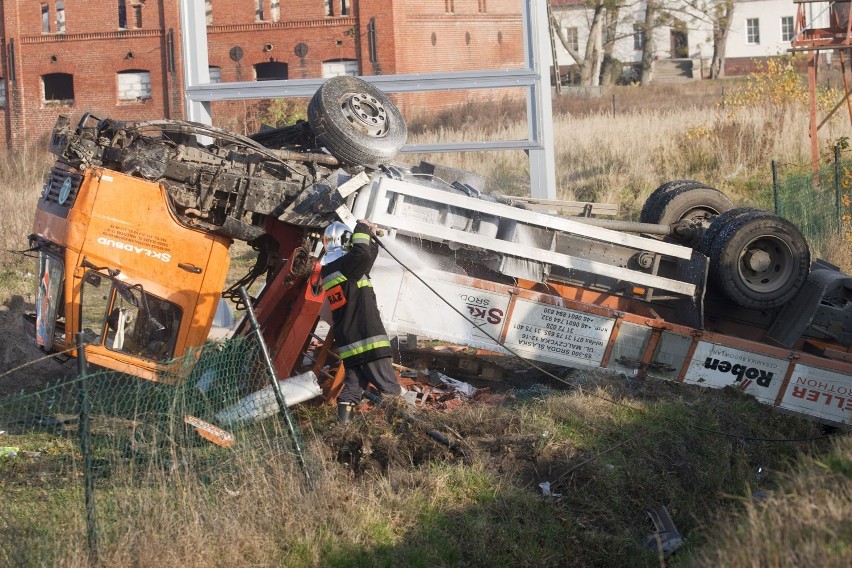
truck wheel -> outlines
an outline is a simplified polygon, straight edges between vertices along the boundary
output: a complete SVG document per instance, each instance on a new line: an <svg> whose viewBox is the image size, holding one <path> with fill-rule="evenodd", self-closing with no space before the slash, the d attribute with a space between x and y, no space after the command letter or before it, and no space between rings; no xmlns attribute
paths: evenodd
<svg viewBox="0 0 852 568"><path fill-rule="evenodd" d="M768 212L752 211L740 215L719 229L714 242L710 247L710 276L719 291L737 304L745 308L761 310L774 308L791 301L808 277L810 255L806 240L792 223Z"/></svg>
<svg viewBox="0 0 852 568"><path fill-rule="evenodd" d="M392 160L405 143L407 136L407 126L399 110L387 96L378 89L362 80L351 76L338 76L327 80L314 95L308 106L308 119L318 146L324 147L343 163L376 167Z"/></svg>
<svg viewBox="0 0 852 568"><path fill-rule="evenodd" d="M720 232L736 219L745 214L752 214L764 216L772 215L770 212L750 207L738 207L724 212L711 220L709 225L704 232L698 245L695 250L709 257L711 248L717 239Z"/></svg>
<svg viewBox="0 0 852 568"><path fill-rule="evenodd" d="M675 180L663 183L649 195L644 204L640 216L640 222L652 222L645 219L650 219L651 211L657 208L657 203L662 197L671 191L685 187L690 187L694 188L703 187L710 187L702 183L694 180L684 179L679 180Z"/></svg>
<svg viewBox="0 0 852 568"><path fill-rule="evenodd" d="M704 225L708 225L711 218L733 208L733 204L727 196L718 190L696 182L682 184L658 195L652 201L651 196L643 208L640 221L645 223L670 224L685 219L700 219Z"/></svg>

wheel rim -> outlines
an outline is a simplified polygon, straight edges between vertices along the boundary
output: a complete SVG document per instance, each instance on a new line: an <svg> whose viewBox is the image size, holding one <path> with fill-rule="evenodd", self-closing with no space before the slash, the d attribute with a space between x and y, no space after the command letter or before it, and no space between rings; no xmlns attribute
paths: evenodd
<svg viewBox="0 0 852 568"><path fill-rule="evenodd" d="M718 216L721 213L715 209L708 207L697 207L686 212L681 218L681 220L695 220L700 222L704 228L709 226L712 219Z"/></svg>
<svg viewBox="0 0 852 568"><path fill-rule="evenodd" d="M371 95L360 93L345 95L341 107L345 118L359 131L369 136L378 137L385 135L389 127L386 110L380 101Z"/></svg>
<svg viewBox="0 0 852 568"><path fill-rule="evenodd" d="M750 241L742 250L738 265L738 270L742 283L753 291L764 294L774 292L784 287L790 280L794 273L794 255L788 244L780 238L769 236L761 236Z"/></svg>

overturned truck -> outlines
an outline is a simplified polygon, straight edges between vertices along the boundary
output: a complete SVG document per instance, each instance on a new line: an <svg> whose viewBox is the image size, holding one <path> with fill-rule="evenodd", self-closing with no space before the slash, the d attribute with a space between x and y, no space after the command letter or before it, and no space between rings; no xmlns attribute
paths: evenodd
<svg viewBox="0 0 852 568"><path fill-rule="evenodd" d="M412 334L520 355L531 360L577 368L604 368L641 377L650 376L713 387L736 385L767 404L833 424L848 424L852 415L852 278L827 263L811 260L806 240L792 223L765 211L737 207L720 191L690 179L664 183L646 200L639 223L583 215L567 218L534 210L523 200L491 194L484 179L474 173L425 162L409 166L395 159L406 138L405 121L391 101L373 86L353 77L337 77L324 83L309 103L308 121L246 137L205 125L165 120L129 124L85 115L75 124L61 116L52 133L50 149L57 157L38 204L30 246L40 255L37 311L27 317L37 344L44 350L74 350L74 335L83 333L89 362L154 381L165 381L168 362L205 342L221 297L237 300L237 289L263 277L265 286L252 303L279 377L291 377L307 370L341 378L329 364L333 340L322 342L315 332L324 299L316 271L321 229L335 219L369 218L389 232L373 274L385 325L392 334ZM256 265L231 288L224 289L231 243L245 240L258 252ZM307 349L323 352L306 360Z"/></svg>

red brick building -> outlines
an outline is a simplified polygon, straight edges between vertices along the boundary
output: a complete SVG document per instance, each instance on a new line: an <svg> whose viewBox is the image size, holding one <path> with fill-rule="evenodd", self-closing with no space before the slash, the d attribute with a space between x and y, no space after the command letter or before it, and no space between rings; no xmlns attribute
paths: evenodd
<svg viewBox="0 0 852 568"><path fill-rule="evenodd" d="M424 73L523 66L521 0L206 0L208 55L212 81L236 81L320 77L343 73L366 75ZM0 5L0 117L3 125L0 148L12 148L43 139L60 113L80 116L83 112L123 120L184 118L182 42L178 0L1 0ZM213 105L214 123L238 129L253 112L251 103L230 102ZM401 106L433 107L458 102L463 95L435 92L406 95ZM471 96L492 97L500 94L471 91Z"/></svg>

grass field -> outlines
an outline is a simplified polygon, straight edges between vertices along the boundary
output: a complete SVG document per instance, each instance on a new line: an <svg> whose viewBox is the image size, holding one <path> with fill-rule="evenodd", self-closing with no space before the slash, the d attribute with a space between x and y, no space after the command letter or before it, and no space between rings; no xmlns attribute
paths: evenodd
<svg viewBox="0 0 852 568"><path fill-rule="evenodd" d="M97 491L99 566L175 567L254 566L796 566L845 567L852 564L852 446L848 434L827 439L818 425L776 413L735 391L714 391L651 381L640 386L598 374L574 373L568 378L581 387L568 390L525 385L490 403L472 404L448 414L429 413L420 427L410 427L390 410L365 412L346 431L335 427L332 407L303 405L295 412L305 436L313 485L309 485L282 440L286 437L275 420L240 434L238 447L227 451L207 445L178 450L169 445L128 452L116 430L101 431ZM626 218L636 218L647 194L670 179L692 178L714 185L743 205L771 203L771 159L798 173L809 171L806 110L794 105L737 105L735 82L703 82L674 87L616 88L595 100L560 98L553 103L559 198L619 203ZM25 436L0 435L0 447L16 446L18 457L0 459L0 566L96 566L87 556L79 449L73 439L43 433ZM11 251L25 249L35 206L51 158L36 147L0 157L0 197L7 208L0 234L0 333L9 338L16 320L3 317L15 307L34 303L33 261ZM497 103L467 107L446 115L410 119L413 142L524 138L521 106ZM421 157L483 174L498 193L524 194L529 173L523 153L480 153ZM647 511L665 504L685 538L685 546L667 560L645 545L652 528ZM833 243L812 243L827 259L852 271L852 248L840 234ZM462 452L453 453L424 434L430 426L461 441ZM15 381L4 374L20 361L7 342L0 349L0 381ZM832 119L821 136L835 142L850 134L848 125ZM546 480L558 497L544 497L538 485Z"/></svg>

